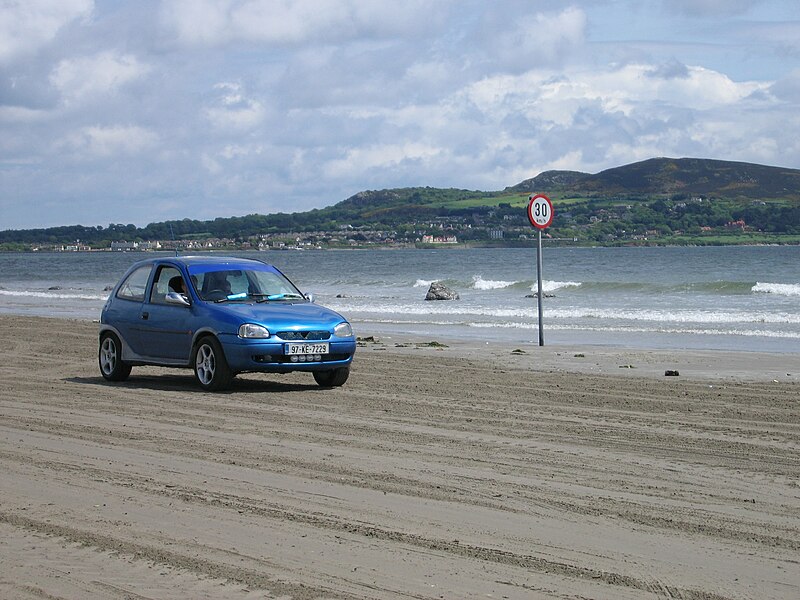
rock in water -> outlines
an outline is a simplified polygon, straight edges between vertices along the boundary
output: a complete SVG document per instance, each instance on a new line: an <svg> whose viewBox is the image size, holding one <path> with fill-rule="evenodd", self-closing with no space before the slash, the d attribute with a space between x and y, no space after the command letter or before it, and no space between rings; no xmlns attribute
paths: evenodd
<svg viewBox="0 0 800 600"><path fill-rule="evenodd" d="M460 299L459 294L446 286L440 282L433 282L430 286L425 298L425 300L456 300Z"/></svg>

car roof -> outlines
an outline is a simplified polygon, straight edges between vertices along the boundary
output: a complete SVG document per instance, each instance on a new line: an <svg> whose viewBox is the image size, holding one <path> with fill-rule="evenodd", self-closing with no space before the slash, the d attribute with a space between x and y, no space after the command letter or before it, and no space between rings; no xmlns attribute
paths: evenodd
<svg viewBox="0 0 800 600"><path fill-rule="evenodd" d="M181 264L187 267L202 265L203 266L227 266L236 268L239 267L243 268L256 266L265 267L273 267L262 261L254 259L240 257L222 256L195 256L162 256L141 261L137 264L157 263L166 262L174 264Z"/></svg>

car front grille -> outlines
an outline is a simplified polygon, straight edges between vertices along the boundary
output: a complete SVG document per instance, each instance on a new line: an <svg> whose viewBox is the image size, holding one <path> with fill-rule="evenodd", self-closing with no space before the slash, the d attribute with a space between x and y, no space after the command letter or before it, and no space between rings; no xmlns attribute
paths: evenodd
<svg viewBox="0 0 800 600"><path fill-rule="evenodd" d="M309 340L313 341L330 339L331 335L329 331L320 330L316 331L281 331L274 334L281 339L288 341L305 341Z"/></svg>
<svg viewBox="0 0 800 600"><path fill-rule="evenodd" d="M345 353L333 354L321 355L321 361L313 361L309 360L304 363L293 363L290 356L286 355L255 355L251 357L254 362L262 364L272 363L293 364L291 365L325 362L331 362L347 360L352 355Z"/></svg>

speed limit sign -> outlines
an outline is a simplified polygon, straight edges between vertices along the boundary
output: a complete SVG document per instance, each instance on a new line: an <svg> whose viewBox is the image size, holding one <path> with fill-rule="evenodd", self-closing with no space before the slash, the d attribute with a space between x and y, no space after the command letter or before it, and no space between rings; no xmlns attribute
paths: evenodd
<svg viewBox="0 0 800 600"><path fill-rule="evenodd" d="M546 196L542 194L537 194L529 196L529 203L527 211L529 220L534 227L538 229L537 260L537 279L538 289L537 296L538 300L539 338L539 345L544 347L543 322L543 315L542 300L543 296L542 273L542 231L551 225L554 215L553 206L551 200Z"/></svg>
<svg viewBox="0 0 800 600"><path fill-rule="evenodd" d="M545 229L551 225L554 214L552 202L548 197L542 194L530 195L528 209L528 216L529 220L533 226L539 229Z"/></svg>

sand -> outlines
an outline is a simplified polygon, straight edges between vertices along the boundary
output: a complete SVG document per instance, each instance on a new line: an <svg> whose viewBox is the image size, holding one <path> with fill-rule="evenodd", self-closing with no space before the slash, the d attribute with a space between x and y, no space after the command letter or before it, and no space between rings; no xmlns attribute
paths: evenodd
<svg viewBox="0 0 800 600"><path fill-rule="evenodd" d="M342 389L320 390L309 374L239 376L230 393L208 394L197 389L190 371L136 368L127 383L107 384L96 367L96 323L2 316L0 325L0 598L26 599L347 598L586 598L609 599L676 598L799 598L800 590L800 358L796 355L535 347L513 349L487 344L424 345L431 340L385 339L362 343L349 381Z"/></svg>

